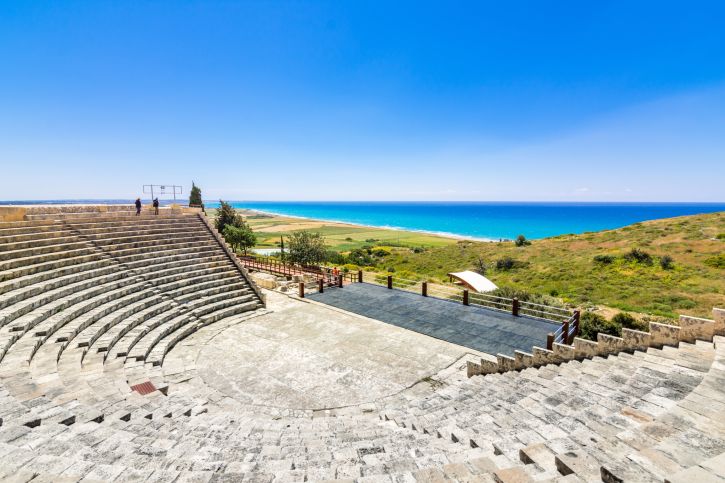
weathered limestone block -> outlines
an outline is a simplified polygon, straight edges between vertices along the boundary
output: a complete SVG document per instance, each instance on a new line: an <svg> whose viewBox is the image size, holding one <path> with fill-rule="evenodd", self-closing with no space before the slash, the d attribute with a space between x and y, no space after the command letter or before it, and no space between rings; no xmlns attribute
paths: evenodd
<svg viewBox="0 0 725 483"><path fill-rule="evenodd" d="M584 339L576 337L573 342L574 349L576 358L586 358L593 357L599 354L599 348L596 342L591 341Z"/></svg>
<svg viewBox="0 0 725 483"><path fill-rule="evenodd" d="M571 346L558 343L553 343L553 351L554 355L558 360L563 361L567 361L572 360L576 358L576 352L575 348Z"/></svg>
<svg viewBox="0 0 725 483"><path fill-rule="evenodd" d="M679 320L680 329L679 336L681 341L691 342L691 343L698 339L711 341L714 334L714 321L707 319L688 316L680 315Z"/></svg>
<svg viewBox="0 0 725 483"><path fill-rule="evenodd" d="M650 331L651 337L650 342L651 346L658 347L665 345L677 345L680 340L680 327L671 325L651 322L650 325Z"/></svg>
<svg viewBox="0 0 725 483"><path fill-rule="evenodd" d="M599 355L606 355L616 353L626 349L626 344L623 338L617 337L601 333L597 333L597 341L599 348Z"/></svg>
<svg viewBox="0 0 725 483"><path fill-rule="evenodd" d="M485 374L494 373L498 372L498 361L497 357L488 354L484 354L480 360L480 364Z"/></svg>
<svg viewBox="0 0 725 483"><path fill-rule="evenodd" d="M467 361L467 377L469 378L476 375L480 375L484 374L482 371L482 366L471 361Z"/></svg>
<svg viewBox="0 0 725 483"><path fill-rule="evenodd" d="M725 309L719 308L713 308L714 332L715 335L725 335Z"/></svg>
<svg viewBox="0 0 725 483"><path fill-rule="evenodd" d="M535 346L532 348L534 360L534 365L537 366L543 365L545 364L559 362L555 355L553 351Z"/></svg>
<svg viewBox="0 0 725 483"><path fill-rule="evenodd" d="M251 277L255 283L259 286L263 288L274 290L277 286L277 281L275 276L273 275L259 272L251 273Z"/></svg>
<svg viewBox="0 0 725 483"><path fill-rule="evenodd" d="M523 351L515 350L514 355L516 369L524 369L533 366L533 362L534 358L532 354Z"/></svg>
<svg viewBox="0 0 725 483"><path fill-rule="evenodd" d="M12 207L0 207L0 222L6 222L23 221L26 213L26 208L20 207Z"/></svg>
<svg viewBox="0 0 725 483"><path fill-rule="evenodd" d="M516 361L514 358L501 354L497 354L498 366L498 372L506 372L511 371L516 369Z"/></svg>
<svg viewBox="0 0 725 483"><path fill-rule="evenodd" d="M644 332L626 328L622 328L622 339L624 344L624 348L634 350L643 350L651 345L652 335L648 332Z"/></svg>

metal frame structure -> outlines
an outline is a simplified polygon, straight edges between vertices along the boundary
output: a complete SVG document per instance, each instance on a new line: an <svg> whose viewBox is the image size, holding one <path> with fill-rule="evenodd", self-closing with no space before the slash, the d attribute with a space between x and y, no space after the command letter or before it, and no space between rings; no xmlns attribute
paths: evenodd
<svg viewBox="0 0 725 483"><path fill-rule="evenodd" d="M168 184L162 185L149 184L147 185L143 185L143 194L151 194L151 200L155 199L154 192L155 188L158 192L156 193L161 196L161 195L172 194L175 202L176 200L176 195L182 195L182 186L176 185L172 185ZM171 192L167 192L170 188Z"/></svg>

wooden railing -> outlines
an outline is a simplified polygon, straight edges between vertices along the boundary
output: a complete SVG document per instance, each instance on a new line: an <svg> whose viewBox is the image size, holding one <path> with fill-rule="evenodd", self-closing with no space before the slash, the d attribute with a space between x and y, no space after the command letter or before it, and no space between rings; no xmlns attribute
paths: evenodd
<svg viewBox="0 0 725 483"><path fill-rule="evenodd" d="M472 305L484 307L488 309L511 313L515 316L525 316L544 320L561 325L556 331L548 336L552 341L547 340L547 345L553 344L553 342L568 343L579 333L579 311L525 301L521 301L516 298L509 298L474 292L462 288L430 283L429 281L403 279L392 275L377 274L367 278L367 282L384 286L390 289L395 289L418 293L424 296L459 302L465 305Z"/></svg>

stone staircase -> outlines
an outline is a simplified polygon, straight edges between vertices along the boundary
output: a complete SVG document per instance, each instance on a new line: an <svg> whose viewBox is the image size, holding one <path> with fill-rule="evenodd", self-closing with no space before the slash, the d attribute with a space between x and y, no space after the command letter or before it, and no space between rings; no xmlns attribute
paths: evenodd
<svg viewBox="0 0 725 483"><path fill-rule="evenodd" d="M266 313L263 298L203 215L164 208L158 216L145 213L136 218L128 208L102 209L28 209L22 221L0 223L0 481L239 481L282 482L313 481L410 482L722 481L725 444L725 338L721 337L573 360L468 378L466 372L452 367L402 392L373 403L336 409L296 410L254 406L225 395L203 382L194 369L200 345L232 326Z"/></svg>

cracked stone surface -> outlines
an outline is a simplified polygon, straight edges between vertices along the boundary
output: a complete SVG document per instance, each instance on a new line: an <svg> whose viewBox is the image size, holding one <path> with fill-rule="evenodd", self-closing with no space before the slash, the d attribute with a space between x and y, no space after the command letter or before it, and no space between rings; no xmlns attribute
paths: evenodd
<svg viewBox="0 0 725 483"><path fill-rule="evenodd" d="M400 392L426 376L436 373L470 352L463 347L387 324L329 308L324 305L295 300L278 294L268 292L268 306L272 312L228 328L206 342L197 360L197 370L205 383L242 403L293 409L318 409L342 407L370 402Z"/></svg>

